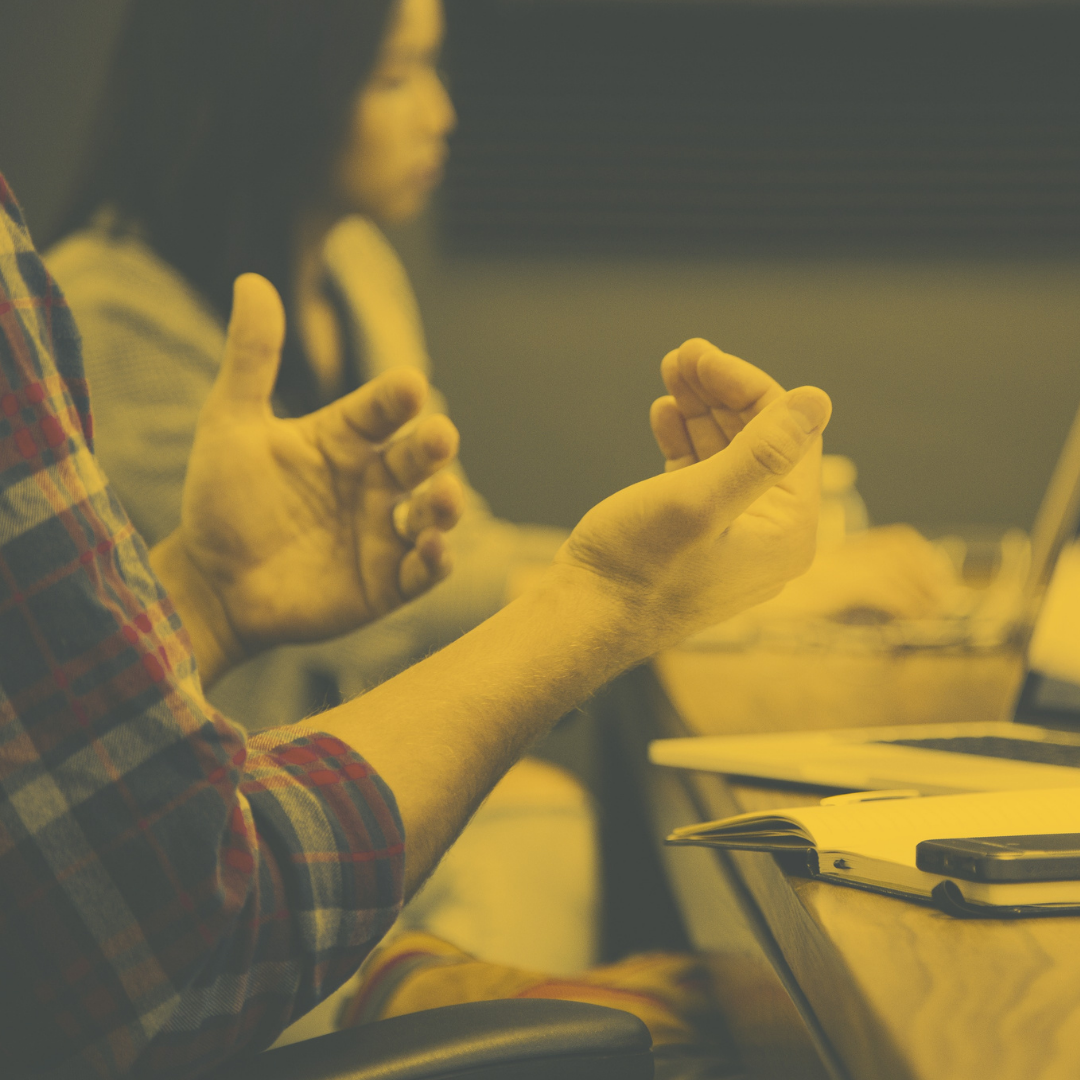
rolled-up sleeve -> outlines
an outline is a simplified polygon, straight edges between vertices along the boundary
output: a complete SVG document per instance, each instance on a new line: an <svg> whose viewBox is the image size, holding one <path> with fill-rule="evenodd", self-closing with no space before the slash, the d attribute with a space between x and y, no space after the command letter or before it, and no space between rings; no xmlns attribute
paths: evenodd
<svg viewBox="0 0 1080 1080"><path fill-rule="evenodd" d="M0 972L0 1032L5 1074L63 1078L190 1077L231 1055L268 1046L282 1029L347 979L395 918L402 898L403 833L392 795L366 762L338 740L314 730L274 729L252 739L206 704L187 635L170 600L149 566L146 549L97 466L78 335L62 297L39 263L10 192L0 177Z"/></svg>

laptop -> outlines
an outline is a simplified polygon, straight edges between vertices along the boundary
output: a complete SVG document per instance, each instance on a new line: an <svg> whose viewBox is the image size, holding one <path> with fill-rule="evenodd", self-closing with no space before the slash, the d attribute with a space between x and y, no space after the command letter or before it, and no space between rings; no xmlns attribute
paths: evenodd
<svg viewBox="0 0 1080 1080"><path fill-rule="evenodd" d="M916 790L926 795L1027 788L1080 786L1080 685L1029 669L1010 721L953 723L845 729L799 733L660 739L649 744L649 759L657 764L852 790ZM1080 414L1078 410L1039 509L1031 536L1030 563L1014 618L1013 640L1027 649L1058 558L1065 545L1076 536L1080 522Z"/></svg>

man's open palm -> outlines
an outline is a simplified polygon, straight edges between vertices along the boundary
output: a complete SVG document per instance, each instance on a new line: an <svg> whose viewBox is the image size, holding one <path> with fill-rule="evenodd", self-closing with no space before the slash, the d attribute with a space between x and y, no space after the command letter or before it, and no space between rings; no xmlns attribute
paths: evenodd
<svg viewBox="0 0 1080 1080"><path fill-rule="evenodd" d="M342 633L385 614L442 579L450 568L444 533L458 521L464 502L460 481L442 469L455 457L459 435L448 418L436 414L413 423L428 393L425 377L413 369L394 369L314 414L291 420L274 417L270 403L284 337L284 313L277 293L267 280L251 274L238 278L222 369L199 419L183 493L180 532L185 553L217 597L237 641L249 653L281 641L315 640Z"/></svg>

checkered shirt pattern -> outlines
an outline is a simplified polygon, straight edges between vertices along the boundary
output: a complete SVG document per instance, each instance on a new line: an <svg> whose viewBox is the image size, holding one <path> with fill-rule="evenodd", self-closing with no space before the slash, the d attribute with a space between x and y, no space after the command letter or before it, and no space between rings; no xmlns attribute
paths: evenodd
<svg viewBox="0 0 1080 1080"><path fill-rule="evenodd" d="M279 728L250 738L211 708L202 695L187 633L148 561L146 551L93 457L91 419L78 333L65 302L34 251L17 205L0 176L0 1074L73 1080L128 1077L188 1078L237 1053L258 1051L348 978L395 918L402 897L403 829L391 793L369 766L339 740L311 729Z"/></svg>

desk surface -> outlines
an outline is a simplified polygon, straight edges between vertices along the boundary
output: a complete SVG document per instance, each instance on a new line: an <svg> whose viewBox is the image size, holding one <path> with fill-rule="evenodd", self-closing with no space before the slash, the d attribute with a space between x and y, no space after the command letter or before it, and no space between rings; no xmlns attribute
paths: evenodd
<svg viewBox="0 0 1080 1080"><path fill-rule="evenodd" d="M723 856L726 869L756 912L775 967L781 970L824 1055L822 1074L864 1080L1051 1080L1080 1077L1080 919L954 920L926 906L787 874L770 855L734 851ZM953 718L989 719L1006 715L1021 670L1016 656L817 657L812 665L802 656L672 652L656 660L643 688L658 731L671 732L681 727L704 733L892 723ZM685 790L703 820L749 810L817 802L822 792L736 783L711 774L683 773ZM694 876L674 885L699 920L711 921L707 897L693 896ZM665 857L675 867L676 853Z"/></svg>

